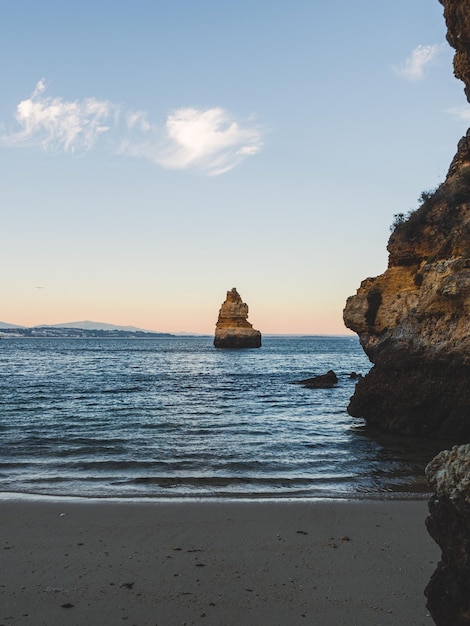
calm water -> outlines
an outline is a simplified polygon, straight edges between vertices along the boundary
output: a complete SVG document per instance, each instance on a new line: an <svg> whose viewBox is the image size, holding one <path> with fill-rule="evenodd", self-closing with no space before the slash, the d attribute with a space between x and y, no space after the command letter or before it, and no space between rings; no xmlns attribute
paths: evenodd
<svg viewBox="0 0 470 626"><path fill-rule="evenodd" d="M222 351L213 349L211 337L150 339L5 339L0 342L0 492L107 497L235 496L343 496L422 492L424 488L423 467L440 446L410 439L375 437L364 429L362 421L350 417L345 410L356 383L348 375L353 371L367 373L370 365L355 337L265 337L260 350ZM291 382L325 372L333 368L340 380L336 389L310 390Z"/></svg>

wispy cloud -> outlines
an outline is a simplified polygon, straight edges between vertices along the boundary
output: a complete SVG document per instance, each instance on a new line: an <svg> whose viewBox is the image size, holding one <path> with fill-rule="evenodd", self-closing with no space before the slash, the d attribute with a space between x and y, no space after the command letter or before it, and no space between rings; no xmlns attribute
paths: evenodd
<svg viewBox="0 0 470 626"><path fill-rule="evenodd" d="M395 73L404 78L413 81L417 81L424 78L426 70L429 66L437 57L443 49L443 44L434 44L430 45L419 45L413 49L411 53L401 66L394 66Z"/></svg>
<svg viewBox="0 0 470 626"><path fill-rule="evenodd" d="M458 119L465 122L466 123L470 122L470 106L466 105L461 106L452 108L447 111L449 113Z"/></svg>
<svg viewBox="0 0 470 626"><path fill-rule="evenodd" d="M109 132L114 119L119 109L107 101L98 100L94 98L87 98L81 101L66 101L59 97L52 98L45 95L45 84L42 79L37 84L35 89L30 98L22 101L17 105L16 120L21 129L2 138L9 144L38 143L46 150L50 149L63 150L67 152L81 152L90 150L96 143L100 135Z"/></svg>
<svg viewBox="0 0 470 626"><path fill-rule="evenodd" d="M223 108L179 108L169 113L165 126L159 127L151 123L146 112L129 110L105 100L93 98L71 101L58 97L50 97L45 94L45 82L41 79L30 97L17 105L15 120L17 125L15 130L2 135L1 140L4 145L40 145L42 149L78 153L83 153L95 148L101 138L105 139L104 148L118 154L149 159L156 164L169 169L193 169L209 175L219 175L232 169L244 159L259 152L262 146L261 133L252 122L239 122Z"/></svg>

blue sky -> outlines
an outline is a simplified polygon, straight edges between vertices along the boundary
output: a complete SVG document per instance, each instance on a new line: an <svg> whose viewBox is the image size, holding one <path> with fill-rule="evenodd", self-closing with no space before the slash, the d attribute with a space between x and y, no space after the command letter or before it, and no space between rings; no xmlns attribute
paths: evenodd
<svg viewBox="0 0 470 626"><path fill-rule="evenodd" d="M260 0L111 1L28 1L2 4L0 28L0 159L2 182L0 189L2 240L1 321L29 325L90 319L159 330L212 333L225 292L235 286L249 305L251 322L264 333L343 333L342 308L364 278L382 273L387 265L386 245L393 214L415 208L420 192L441 183L470 118L461 83L452 76L452 51L446 42L442 8L437 0L360 1L338 0L332 2Z"/></svg>

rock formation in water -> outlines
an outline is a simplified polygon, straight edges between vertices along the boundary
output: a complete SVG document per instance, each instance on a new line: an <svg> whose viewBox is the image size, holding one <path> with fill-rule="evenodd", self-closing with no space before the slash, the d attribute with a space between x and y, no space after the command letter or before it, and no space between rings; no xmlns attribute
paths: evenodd
<svg viewBox="0 0 470 626"><path fill-rule="evenodd" d="M394 229L388 243L389 259L388 268L384 274L363 281L355 296L348 298L344 312L344 323L359 335L362 346L374 365L369 374L359 381L348 408L349 413L386 430L407 434L441 437L463 442L470 440L470 129L461 140L445 181L435 190L422 193L418 210L406 216L400 214L395 217ZM444 5L450 43L456 48L455 74L465 82L467 95L470 95L470 0L440 0Z"/></svg>
<svg viewBox="0 0 470 626"><path fill-rule="evenodd" d="M242 300L235 287L232 290L227 292L227 296L219 311L219 316L216 325L214 344L216 348L236 349L245 348L257 348L261 347L261 335L260 331L253 329L252 324L248 322L248 305L242 301Z"/></svg>
<svg viewBox="0 0 470 626"><path fill-rule="evenodd" d="M435 493L429 503L429 515L426 521L426 525L430 534L440 547L442 551L441 559L425 591L427 598L427 606L437 626L470 626L470 444L442 452L433 459L426 469L426 476Z"/></svg>
<svg viewBox="0 0 470 626"><path fill-rule="evenodd" d="M329 389L334 387L338 383L338 379L336 373L332 370L328 370L327 374L317 375L317 376L302 380L296 382L296 384L302 384L305 388L316 389Z"/></svg>

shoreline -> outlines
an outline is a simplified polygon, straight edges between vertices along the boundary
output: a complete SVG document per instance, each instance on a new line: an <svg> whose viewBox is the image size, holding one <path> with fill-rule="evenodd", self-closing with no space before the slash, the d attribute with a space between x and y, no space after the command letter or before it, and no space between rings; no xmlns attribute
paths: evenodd
<svg viewBox="0 0 470 626"><path fill-rule="evenodd" d="M145 504L160 503L164 504L175 503L212 503L263 502L317 502L340 501L358 502L371 501L419 501L426 502L432 497L432 492L402 491L396 491L348 494L344 493L335 494L329 493L320 495L316 494L289 495L249 494L180 495L110 496L99 496L46 494L25 492L0 492L0 502L18 501L37 502L74 502L78 503L101 502L138 504L139 503Z"/></svg>
<svg viewBox="0 0 470 626"><path fill-rule="evenodd" d="M44 494L40 494L25 492L0 492L0 502L21 502L54 503L69 502L78 504L83 503L140 504L158 504L185 503L189 504L218 503L290 503L341 502L383 502L406 501L427 502L433 492L426 493L409 492L391 492L371 494L315 495L290 496L268 495L237 495L169 496L89 496Z"/></svg>
<svg viewBox="0 0 470 626"><path fill-rule="evenodd" d="M337 623L391 626L433 624L425 607L424 589L441 554L423 526L428 507L424 500L316 499L241 500L231 499L127 501L22 497L0 499L0 522L3 560L0 623L20 626L67 626L131 624L135 626L169 626L185 624L278 626L307 624L332 625Z"/></svg>

